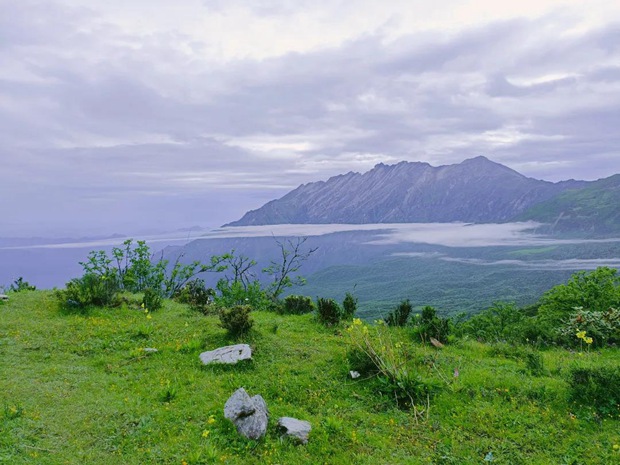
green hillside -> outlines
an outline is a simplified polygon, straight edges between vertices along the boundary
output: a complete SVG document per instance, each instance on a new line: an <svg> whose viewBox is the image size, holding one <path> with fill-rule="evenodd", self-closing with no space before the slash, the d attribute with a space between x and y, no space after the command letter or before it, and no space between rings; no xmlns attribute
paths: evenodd
<svg viewBox="0 0 620 465"><path fill-rule="evenodd" d="M141 296L125 295L124 304L117 308L94 308L83 315L62 314L50 292L29 291L10 294L10 301L0 304L0 464L187 464L484 464L611 464L620 461L618 419L601 417L568 401L568 371L575 366L613 366L618 361L617 349L570 351L558 348L535 353L545 369L533 375L529 359L533 349L503 344L483 344L467 339L456 340L441 349L415 342L408 329L391 330L390 337L409 354L420 380L436 383L438 393L417 405L418 413L397 407L378 376L350 379L347 355L350 335L344 326L324 328L311 315L285 316L255 310L253 331L243 340L253 347L254 359L234 367L202 367L198 353L233 342L219 326L218 318L190 311L185 305L166 300L162 309L146 315L139 305ZM264 397L272 415L265 439L254 441L241 439L222 412L227 398L240 387ZM296 445L280 437L274 426L279 416L291 416L310 421L313 427L308 445ZM148 354L143 348L158 348L158 353Z"/></svg>
<svg viewBox="0 0 620 465"><path fill-rule="evenodd" d="M550 224L544 232L559 233L585 233L593 235L603 235L616 234L620 232L620 176L619 174L597 181L582 189L564 191L550 200L537 204L518 217L519 220L532 220Z"/></svg>

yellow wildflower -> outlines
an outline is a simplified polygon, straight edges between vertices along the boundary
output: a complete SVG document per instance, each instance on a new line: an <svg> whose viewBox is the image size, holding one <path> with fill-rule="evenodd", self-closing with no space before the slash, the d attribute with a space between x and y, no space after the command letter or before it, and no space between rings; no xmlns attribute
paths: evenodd
<svg viewBox="0 0 620 465"><path fill-rule="evenodd" d="M207 421L208 424L212 424L216 422L215 417L214 419L214 415L211 415Z"/></svg>
<svg viewBox="0 0 620 465"><path fill-rule="evenodd" d="M583 331L578 331L576 334L577 338L581 339L585 339L586 335L586 331L585 330Z"/></svg>
<svg viewBox="0 0 620 465"><path fill-rule="evenodd" d="M202 434L203 439L204 438L207 438L209 436L210 432L209 430L204 430Z"/></svg>

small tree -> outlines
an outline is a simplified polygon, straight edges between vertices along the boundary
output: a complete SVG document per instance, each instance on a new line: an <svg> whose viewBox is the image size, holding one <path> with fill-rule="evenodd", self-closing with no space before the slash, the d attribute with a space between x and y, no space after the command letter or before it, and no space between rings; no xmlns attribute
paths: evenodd
<svg viewBox="0 0 620 465"><path fill-rule="evenodd" d="M295 240L289 239L283 241L273 238L280 250L280 261L271 261L271 265L262 270L272 278L272 282L267 289L268 294L273 300L277 300L284 291L286 289L295 285L301 285L305 284L305 279L295 275L302 265L318 248L311 248L305 251L303 247L308 237L299 237Z"/></svg>

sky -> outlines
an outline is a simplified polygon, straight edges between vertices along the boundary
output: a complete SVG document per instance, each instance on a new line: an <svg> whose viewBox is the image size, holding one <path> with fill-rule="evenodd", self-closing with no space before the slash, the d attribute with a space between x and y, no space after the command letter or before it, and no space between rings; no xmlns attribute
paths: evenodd
<svg viewBox="0 0 620 465"><path fill-rule="evenodd" d="M164 231L193 226L214 227L233 220L300 185L350 171L365 172L379 162L422 161L439 166L482 155L538 180L599 179L620 171L620 2L556 0L517 1L319 0L0 0L0 236L104 235Z"/></svg>

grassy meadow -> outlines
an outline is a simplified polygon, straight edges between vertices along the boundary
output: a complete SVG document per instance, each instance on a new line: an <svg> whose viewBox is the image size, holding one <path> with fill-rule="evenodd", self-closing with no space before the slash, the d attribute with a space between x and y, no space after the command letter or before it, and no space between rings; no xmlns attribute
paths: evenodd
<svg viewBox="0 0 620 465"><path fill-rule="evenodd" d="M242 340L253 346L254 360L234 366L202 366L198 354L234 342L220 326L218 316L205 316L169 299L161 310L147 314L139 307L140 296L128 296L121 308L94 308L84 315L61 313L51 291L30 291L11 294L8 302L0 303L0 464L33 464L337 464L620 464L620 420L595 415L586 407L569 403L567 371L572 366L618 365L618 349L571 351L557 348L539 351L542 363L534 373L526 355L533 349L503 344L483 344L467 339L457 340L440 349L414 342L406 329L394 330L394 337L411 350L421 377L437 379L441 387L435 396L417 406L418 414L397 407L393 398L383 393L378 377L349 378L348 335L345 326L327 328L317 323L312 315L290 316L254 311L254 329ZM235 390L243 385L250 395L262 394L270 410L270 424L265 438L257 442L241 438L223 414L224 403ZM280 437L275 425L282 415L310 421L313 427L308 445L298 445ZM158 353L147 353L143 348L156 348Z"/></svg>

